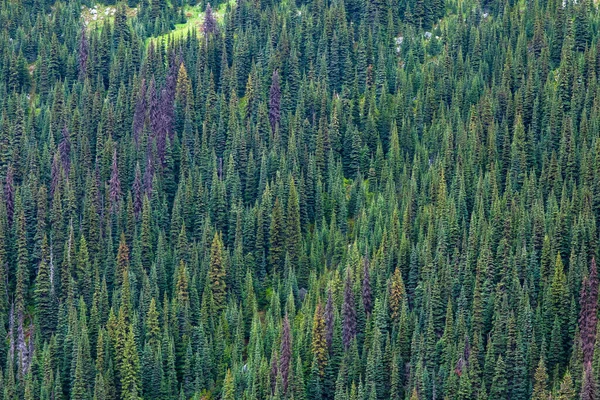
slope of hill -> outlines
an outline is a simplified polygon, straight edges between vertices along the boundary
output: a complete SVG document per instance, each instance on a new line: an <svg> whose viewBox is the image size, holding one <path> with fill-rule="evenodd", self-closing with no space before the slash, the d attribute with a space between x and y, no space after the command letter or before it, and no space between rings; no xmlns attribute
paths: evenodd
<svg viewBox="0 0 600 400"><path fill-rule="evenodd" d="M81 1L25 0L0 2L0 398L36 400L173 399L399 400L598 399L600 376L600 332L597 328L600 201L600 15L591 0L368 0L242 0L211 4L178 0Z"/></svg>

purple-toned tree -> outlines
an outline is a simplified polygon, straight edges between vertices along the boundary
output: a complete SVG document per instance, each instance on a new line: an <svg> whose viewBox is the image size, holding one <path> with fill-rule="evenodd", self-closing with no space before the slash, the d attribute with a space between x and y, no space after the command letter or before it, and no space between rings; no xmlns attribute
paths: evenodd
<svg viewBox="0 0 600 400"><path fill-rule="evenodd" d="M596 383L594 377L591 364L587 364L585 367L581 392L581 400L595 400L598 398L597 393Z"/></svg>
<svg viewBox="0 0 600 400"><path fill-rule="evenodd" d="M372 310L372 292L371 288L369 267L370 265L369 260L366 255L363 259L363 270L362 293L362 299L365 312L369 315Z"/></svg>
<svg viewBox="0 0 600 400"><path fill-rule="evenodd" d="M133 137L137 148L139 144L139 139L144 127L146 117L147 109L146 88L146 84L145 79L142 79L139 89L138 94L136 101L133 119Z"/></svg>
<svg viewBox="0 0 600 400"><path fill-rule="evenodd" d="M292 342L289 319L287 313L283 319L282 330L282 336L280 349L279 370L281 374L283 386L283 390L284 394L287 392L289 380L289 374L291 365L292 349Z"/></svg>
<svg viewBox="0 0 600 400"><path fill-rule="evenodd" d="M585 365L591 364L593 357L597 323L598 284L598 278L595 258L592 258L589 275L584 278L581 290L580 300L581 308L579 318L579 322L581 339L581 343Z"/></svg>
<svg viewBox="0 0 600 400"><path fill-rule="evenodd" d="M79 72L78 76L81 81L83 81L87 75L87 67L89 52L89 44L88 39L86 33L86 27L84 26L81 30L78 59L79 65Z"/></svg>
<svg viewBox="0 0 600 400"><path fill-rule="evenodd" d="M7 217L9 226L12 226L14 213L14 201L15 197L14 184L14 174L12 165L9 165L7 171L4 188L4 194L6 206Z"/></svg>
<svg viewBox="0 0 600 400"><path fill-rule="evenodd" d="M352 341L356 335L356 311L354 297L352 290L352 284L349 273L347 273L344 292L344 300L342 309L343 323L342 330L343 342L345 349L348 349Z"/></svg>
<svg viewBox="0 0 600 400"><path fill-rule="evenodd" d="M111 211L116 212L118 208L118 204L120 200L121 196L121 189L117 161L117 155L116 150L113 153L113 157L111 169L111 175L109 183L109 190L111 206Z"/></svg>
<svg viewBox="0 0 600 400"><path fill-rule="evenodd" d="M281 90L279 80L279 75L277 70L274 70L272 77L272 81L269 93L269 119L271 126L272 132L274 133L279 123L281 115Z"/></svg>
<svg viewBox="0 0 600 400"><path fill-rule="evenodd" d="M214 13L210 4L209 2L206 7L205 14L205 16L203 26L203 31L207 34L214 34L218 32L218 26L215 14Z"/></svg>
<svg viewBox="0 0 600 400"><path fill-rule="evenodd" d="M136 163L134 178L132 185L133 199L133 205L135 217L138 219L142 210L143 202L143 191L140 168L139 163Z"/></svg>
<svg viewBox="0 0 600 400"><path fill-rule="evenodd" d="M63 170L65 171L65 175L69 176L70 166L70 156L71 150L70 133L66 125L62 128L62 139L59 145L59 152Z"/></svg>

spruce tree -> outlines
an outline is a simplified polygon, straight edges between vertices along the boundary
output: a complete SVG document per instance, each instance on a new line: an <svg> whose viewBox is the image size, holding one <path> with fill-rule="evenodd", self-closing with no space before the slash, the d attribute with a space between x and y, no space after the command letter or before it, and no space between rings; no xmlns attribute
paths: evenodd
<svg viewBox="0 0 600 400"><path fill-rule="evenodd" d="M223 245L220 234L215 234L212 243L210 253L210 261L209 276L212 300L214 311L218 313L225 307L226 293L226 284L225 280L226 274Z"/></svg>

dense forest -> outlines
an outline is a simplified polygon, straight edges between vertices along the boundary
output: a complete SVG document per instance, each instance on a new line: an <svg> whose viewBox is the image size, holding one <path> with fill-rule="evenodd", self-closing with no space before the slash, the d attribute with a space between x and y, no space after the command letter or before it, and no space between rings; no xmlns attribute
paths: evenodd
<svg viewBox="0 0 600 400"><path fill-rule="evenodd" d="M600 399L599 278L595 258L600 255L600 14L593 0L241 0L210 4L191 0L151 0L93 3L88 0L0 0L0 396L7 400L265 399L290 400L455 400Z"/></svg>

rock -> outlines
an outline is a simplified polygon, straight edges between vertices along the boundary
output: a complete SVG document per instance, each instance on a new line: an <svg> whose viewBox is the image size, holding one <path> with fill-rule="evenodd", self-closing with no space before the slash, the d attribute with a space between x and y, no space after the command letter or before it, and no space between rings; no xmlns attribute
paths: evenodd
<svg viewBox="0 0 600 400"><path fill-rule="evenodd" d="M403 36L400 36L395 38L396 50L397 53L400 53L401 49L401 45L402 45L404 39Z"/></svg>

